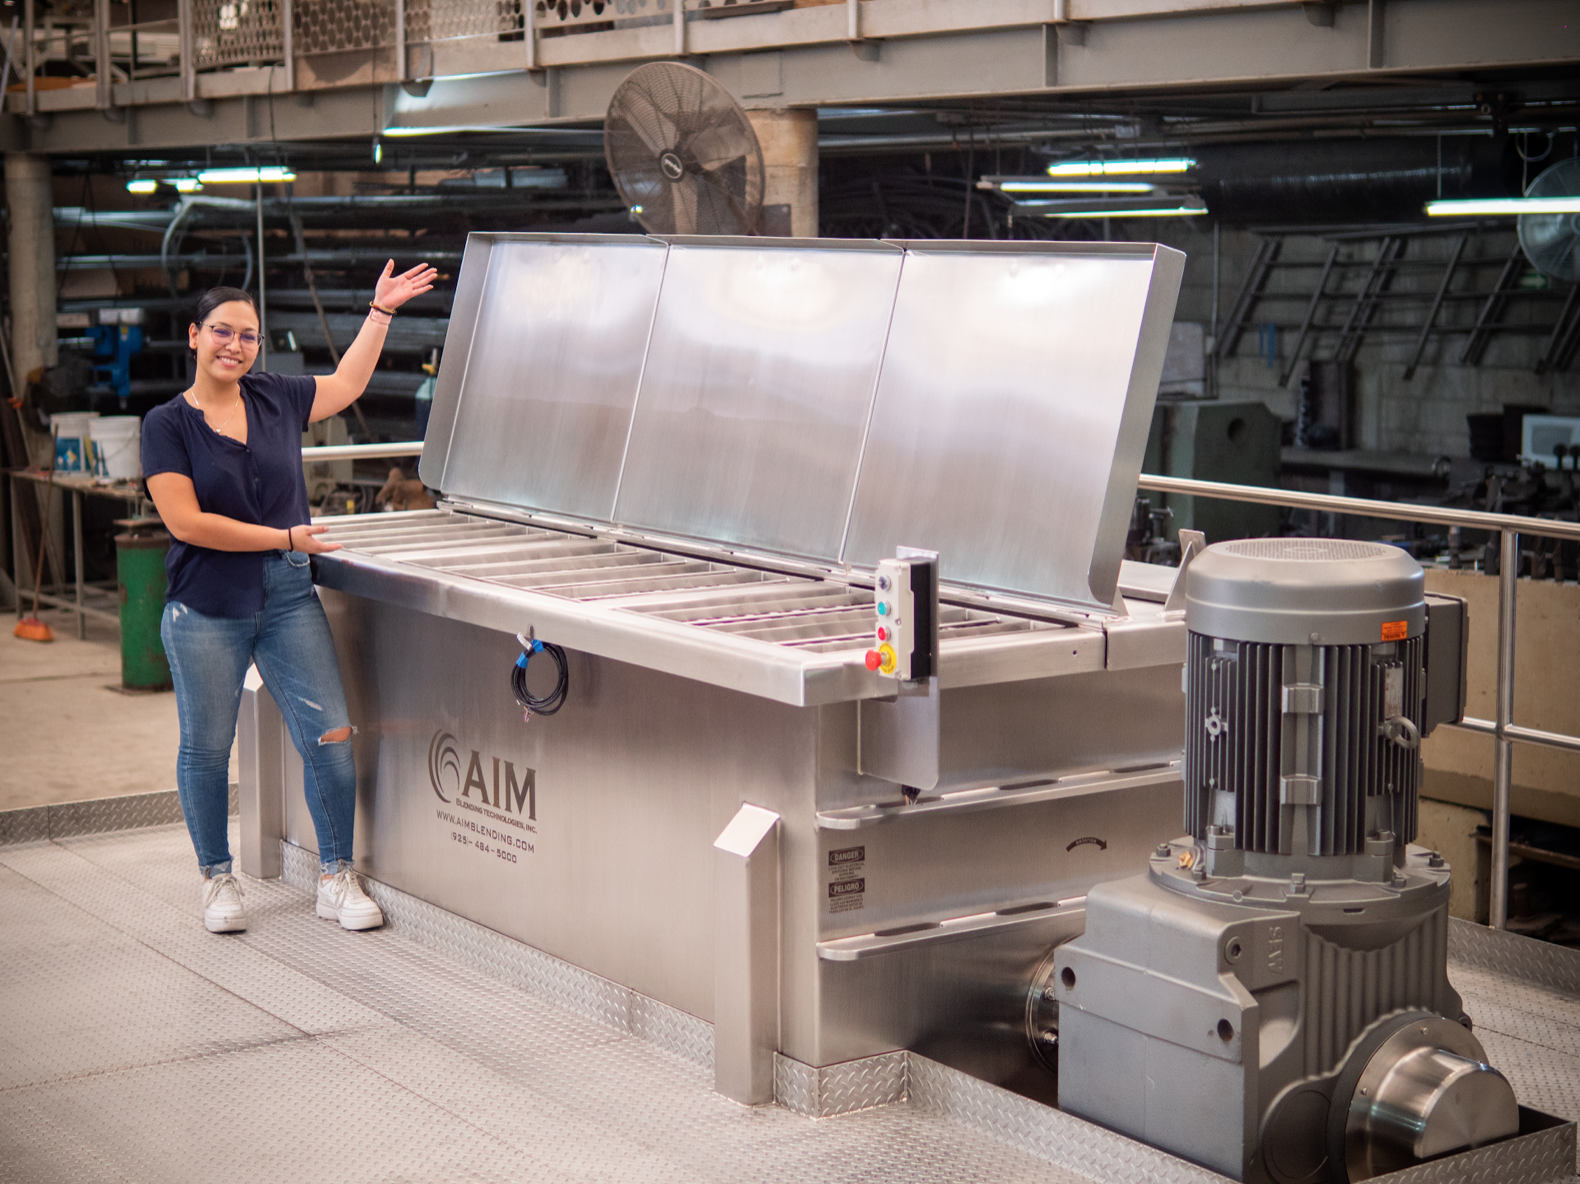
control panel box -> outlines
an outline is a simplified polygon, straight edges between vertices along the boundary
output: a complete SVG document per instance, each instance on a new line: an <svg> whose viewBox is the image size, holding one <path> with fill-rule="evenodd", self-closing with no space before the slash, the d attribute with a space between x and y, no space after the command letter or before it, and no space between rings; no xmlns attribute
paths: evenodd
<svg viewBox="0 0 1580 1184"><path fill-rule="evenodd" d="M866 655L866 666L880 674L904 682L924 680L936 675L938 638L938 564L936 556L926 554L905 556L880 561L876 571L874 645Z"/></svg>

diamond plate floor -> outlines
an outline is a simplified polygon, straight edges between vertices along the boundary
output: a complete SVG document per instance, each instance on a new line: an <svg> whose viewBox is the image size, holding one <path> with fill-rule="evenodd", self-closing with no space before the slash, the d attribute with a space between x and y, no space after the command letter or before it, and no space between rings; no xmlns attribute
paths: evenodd
<svg viewBox="0 0 1580 1184"><path fill-rule="evenodd" d="M330 1179L336 1181L767 1181L1108 1182L1210 1184L1223 1178L916 1058L911 1064L910 1102L813 1121L776 1106L746 1110L711 1092L711 1074L690 1059L577 1014L418 941L409 927L353 935L313 916L310 896L284 882L245 882L251 927L245 935L210 936L198 920L196 874L184 827L163 827L0 846L0 1182ZM1534 967L1535 983L1487 968L1503 949L1471 946L1450 967L1487 1049L1527 1105L1580 1120L1580 1032L1579 963Z"/></svg>
<svg viewBox="0 0 1580 1184"><path fill-rule="evenodd" d="M709 1073L646 1042L615 1032L425 949L395 930L352 935L312 915L310 897L281 883L246 883L251 929L244 935L216 936L203 931L196 907L196 876L184 828L161 828L0 848L0 1180L23 1182L331 1179L337 1181L903 1181L1081 1181L1086 1179L939 1113L903 1104L813 1122L776 1107L747 1110L712 1093Z"/></svg>

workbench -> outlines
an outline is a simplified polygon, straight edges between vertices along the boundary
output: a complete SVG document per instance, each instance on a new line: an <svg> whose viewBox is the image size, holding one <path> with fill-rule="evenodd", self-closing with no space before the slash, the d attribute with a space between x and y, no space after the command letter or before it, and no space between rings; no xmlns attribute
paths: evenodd
<svg viewBox="0 0 1580 1184"><path fill-rule="evenodd" d="M51 474L45 470L32 468L8 470L11 498L13 569L18 579L17 617L33 609L32 590L23 586L23 569L32 572L32 562L40 557L25 557L19 505L22 490L28 483L36 487L52 486L71 496L74 580L72 585L65 584L64 565L52 552L48 561L54 566L57 582L37 596L38 605L67 609L77 615L79 637L86 637L86 620L91 617L120 625L119 605L115 581L88 582L84 577L83 511L87 497L103 497L118 500L127 506L127 517L144 517L150 504L139 481L107 481L83 475ZM48 547L49 507L47 500L41 518L41 536Z"/></svg>

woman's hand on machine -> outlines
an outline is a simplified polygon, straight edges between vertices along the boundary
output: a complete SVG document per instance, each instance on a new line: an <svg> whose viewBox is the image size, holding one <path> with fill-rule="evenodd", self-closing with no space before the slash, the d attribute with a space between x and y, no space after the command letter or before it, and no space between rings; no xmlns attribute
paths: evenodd
<svg viewBox="0 0 1580 1184"><path fill-rule="evenodd" d="M329 528L322 525L300 525L291 527L288 531L289 550L305 554L321 554L341 549L341 544L320 539L317 537Z"/></svg>
<svg viewBox="0 0 1580 1184"><path fill-rule="evenodd" d="M383 309L394 310L413 298L430 291L437 276L437 270L426 264L421 264L397 276L393 274L394 260L390 259L376 283L373 304Z"/></svg>

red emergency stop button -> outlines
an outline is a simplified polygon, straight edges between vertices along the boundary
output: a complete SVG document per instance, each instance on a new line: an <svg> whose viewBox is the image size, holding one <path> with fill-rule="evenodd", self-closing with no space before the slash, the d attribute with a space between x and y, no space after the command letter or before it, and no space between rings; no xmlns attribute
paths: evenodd
<svg viewBox="0 0 1580 1184"><path fill-rule="evenodd" d="M883 662L883 657L877 650L869 650L865 656L865 664L868 669L875 671L879 669Z"/></svg>

